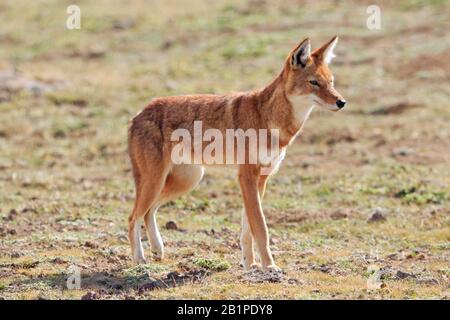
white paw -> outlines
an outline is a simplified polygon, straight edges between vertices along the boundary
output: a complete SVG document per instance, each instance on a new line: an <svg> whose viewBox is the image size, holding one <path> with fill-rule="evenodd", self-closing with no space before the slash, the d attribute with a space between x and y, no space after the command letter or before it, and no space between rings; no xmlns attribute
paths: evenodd
<svg viewBox="0 0 450 320"><path fill-rule="evenodd" d="M274 264L269 265L264 267L263 268L264 271L275 272L282 272L282 269L276 265Z"/></svg>
<svg viewBox="0 0 450 320"><path fill-rule="evenodd" d="M261 264L254 262L252 263L242 263L243 267L244 265L244 270L247 271L256 270L260 270L261 268Z"/></svg>
<svg viewBox="0 0 450 320"><path fill-rule="evenodd" d="M164 251L160 250L162 251L152 251L154 259L157 261L159 261L163 259L164 259Z"/></svg>
<svg viewBox="0 0 450 320"><path fill-rule="evenodd" d="M147 263L146 259L142 256L136 256L138 257L134 257L133 260L134 264L137 265L143 264L147 264Z"/></svg>

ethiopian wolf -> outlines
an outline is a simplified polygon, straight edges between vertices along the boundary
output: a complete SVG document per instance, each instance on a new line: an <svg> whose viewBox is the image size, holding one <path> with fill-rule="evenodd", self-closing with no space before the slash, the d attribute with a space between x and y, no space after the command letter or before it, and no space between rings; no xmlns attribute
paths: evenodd
<svg viewBox="0 0 450 320"><path fill-rule="evenodd" d="M256 266L253 245L255 245L263 270L280 270L274 262L269 246L269 236L261 204L268 178L275 172L283 159L287 148L302 129L314 106L318 106L336 112L345 106L346 100L334 89L334 78L328 66L334 56L333 51L339 38L335 37L311 53L310 39L305 39L290 52L279 75L268 85L260 90L222 95L210 95L202 94L156 98L132 120L129 130L129 150L136 189L136 197L134 207L129 217L128 231L134 263L145 263L140 232L141 223L144 222L153 253L157 259L162 259L164 254L163 242L157 226L155 216L158 208L165 203L176 198L193 189L203 177L204 166L209 164L202 156L198 157L197 151L207 152L210 156L236 160L237 172L243 200L242 231L240 240L242 251L242 265L247 269ZM179 147L179 139L174 139L174 134L181 129L193 138L187 142L193 149L182 159L191 158L191 152L197 161L174 161L174 150ZM215 141L220 136L230 138L236 143L244 135L242 144L216 143L214 149L204 139L198 142L195 126L200 123L203 129L215 133ZM256 145L256 152L266 149L272 151L270 163L261 161L250 148ZM252 143L245 134L252 130L265 133L261 136L257 134L253 136L257 143ZM277 148L272 150L272 143L259 143L262 137L277 141ZM244 152L244 157L237 157L241 148ZM236 135L226 135L233 129Z"/></svg>

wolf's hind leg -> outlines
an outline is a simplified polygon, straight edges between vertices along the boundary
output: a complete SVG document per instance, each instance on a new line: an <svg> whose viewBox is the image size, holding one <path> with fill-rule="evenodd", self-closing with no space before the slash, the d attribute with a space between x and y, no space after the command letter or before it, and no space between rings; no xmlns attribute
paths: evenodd
<svg viewBox="0 0 450 320"><path fill-rule="evenodd" d="M163 259L164 255L164 248L163 241L157 226L156 215L158 207L168 202L177 198L191 190L199 183L203 176L204 170L203 166L191 165L175 165L168 174L162 191L159 196L154 207L149 210L144 219L148 237L151 244L152 250L158 260Z"/></svg>
<svg viewBox="0 0 450 320"><path fill-rule="evenodd" d="M155 205L156 201L160 194L165 180L165 175L161 173L159 175L155 174L150 177L142 178L136 186L136 198L133 210L129 217L128 230L129 239L132 253L133 261L137 264L146 263L142 247L140 231L141 224L144 217L151 208Z"/></svg>

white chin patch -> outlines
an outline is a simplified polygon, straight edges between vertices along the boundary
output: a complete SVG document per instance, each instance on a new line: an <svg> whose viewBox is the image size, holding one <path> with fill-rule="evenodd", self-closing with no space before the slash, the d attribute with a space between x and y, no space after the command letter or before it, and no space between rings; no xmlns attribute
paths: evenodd
<svg viewBox="0 0 450 320"><path fill-rule="evenodd" d="M313 96L311 100L312 100L313 104L320 107L333 111L336 111L340 109L335 105L333 104L329 104L324 102L319 98L315 96Z"/></svg>
<svg viewBox="0 0 450 320"><path fill-rule="evenodd" d="M336 111L340 110L336 105L332 105L328 104L327 103L326 108L332 111Z"/></svg>

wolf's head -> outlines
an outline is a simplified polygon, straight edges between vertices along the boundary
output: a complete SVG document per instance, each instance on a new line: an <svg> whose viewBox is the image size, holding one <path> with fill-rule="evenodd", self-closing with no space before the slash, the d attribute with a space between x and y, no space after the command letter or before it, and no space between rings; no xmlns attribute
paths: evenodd
<svg viewBox="0 0 450 320"><path fill-rule="evenodd" d="M317 105L336 112L345 106L346 102L340 93L338 93L334 87L334 77L329 68L329 64L334 56L333 51L338 41L338 37L334 37L319 48L311 52L311 46L309 38L307 38L294 48L289 55L285 65L285 71L287 75L285 87L286 93L290 96L302 96L309 95L314 105Z"/></svg>

